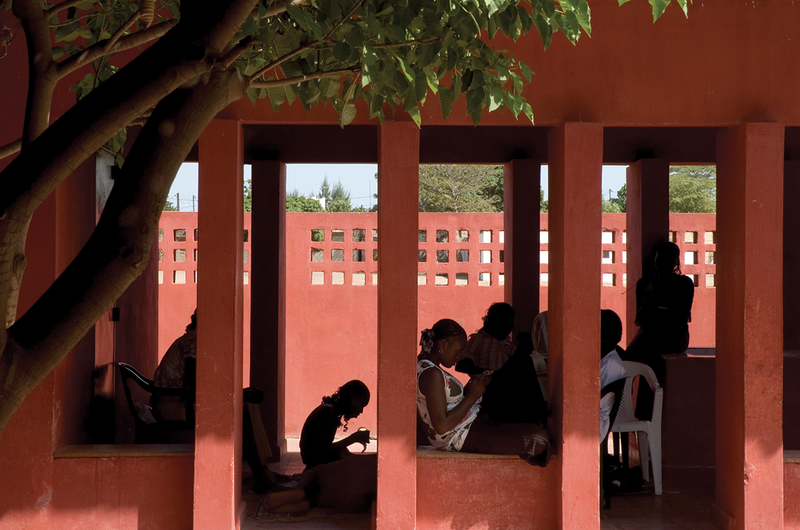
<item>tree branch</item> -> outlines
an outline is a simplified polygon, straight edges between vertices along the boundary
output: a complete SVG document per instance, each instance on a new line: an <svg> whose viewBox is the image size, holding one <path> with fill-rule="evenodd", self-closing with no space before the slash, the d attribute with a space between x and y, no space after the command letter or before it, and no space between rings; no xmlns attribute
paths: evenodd
<svg viewBox="0 0 800 530"><path fill-rule="evenodd" d="M256 36L252 36L242 42L241 42L234 46L225 55L220 62L223 66L226 69L233 65L236 60L256 42L260 39Z"/></svg>
<svg viewBox="0 0 800 530"><path fill-rule="evenodd" d="M87 0L68 0L52 6L46 9L46 11L51 17L53 13L54 14L69 8L74 7L81 3L85 2Z"/></svg>
<svg viewBox="0 0 800 530"><path fill-rule="evenodd" d="M25 118L23 129L22 142L23 146L27 145L40 135L48 126L53 91L58 79L55 74L55 63L52 58L49 27L44 13L36 0L18 0L12 4L13 14L19 19L25 34L28 51L29 74Z"/></svg>
<svg viewBox="0 0 800 530"><path fill-rule="evenodd" d="M364 0L359 0L351 10L344 16L338 22L325 37L323 37L322 41L329 41L332 35L334 35L343 24L347 20L355 13L357 9L363 5Z"/></svg>
<svg viewBox="0 0 800 530"><path fill-rule="evenodd" d="M149 28L126 36L122 36L124 29L135 23L139 16L137 12L126 25L118 29L110 39L94 44L79 54L73 56L58 64L58 74L61 78L90 63L102 57L137 47L162 37L171 29L176 26L177 21L171 20L163 22Z"/></svg>
<svg viewBox="0 0 800 530"><path fill-rule="evenodd" d="M21 138L10 143L0 147L0 159L4 158L20 151L21 150L22 142Z"/></svg>
<svg viewBox="0 0 800 530"><path fill-rule="evenodd" d="M354 67L352 68L328 71L318 71L307 75L290 78L264 81L252 81L249 87L256 88L264 88L268 89L300 83L306 81L325 78L336 78L350 74L360 73L361 67Z"/></svg>
<svg viewBox="0 0 800 530"><path fill-rule="evenodd" d="M376 44L371 44L370 47L374 49L385 49L409 46L430 44L436 42L440 40L439 36L435 35L430 37L402 42L398 43Z"/></svg>
<svg viewBox="0 0 800 530"><path fill-rule="evenodd" d="M289 0L291 1L281 3L270 8L266 11L265 17L270 17L282 14L287 11L287 5L291 3L292 5L299 6L306 4L309 0Z"/></svg>

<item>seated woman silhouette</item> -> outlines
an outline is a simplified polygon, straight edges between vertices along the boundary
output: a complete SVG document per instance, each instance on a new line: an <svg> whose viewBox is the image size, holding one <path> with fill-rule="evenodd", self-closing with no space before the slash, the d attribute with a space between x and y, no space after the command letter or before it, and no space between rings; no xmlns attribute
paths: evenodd
<svg viewBox="0 0 800 530"><path fill-rule="evenodd" d="M546 394L540 388L539 373L543 372L546 380L546 361L539 353L535 352L530 333L519 332L516 346L509 335L514 328L515 312L511 305L503 302L498 302L491 305L483 318L484 324L480 330L469 337L461 358L456 365L456 371L473 375L481 374L486 371L492 372L492 378L483 397L482 409L492 420L504 422L537 423L544 426L547 420Z"/></svg>
<svg viewBox="0 0 800 530"><path fill-rule="evenodd" d="M430 444L437 449L447 451L460 451L491 454L516 454L531 464L545 466L549 459L549 440L546 432L540 425L532 423L514 423L497 421L481 410L481 399L492 377L491 373L487 372L473 376L465 387L442 367L450 368L458 362L462 356L467 342L466 332L458 323L448 318L437 322L432 328L422 331L417 366L417 408Z"/></svg>
<svg viewBox="0 0 800 530"><path fill-rule="evenodd" d="M333 395L322 397L322 402L307 418L302 429L300 441L300 455L306 467L299 481L291 491L271 493L265 498L263 505L271 511L281 513L293 513L304 512L315 506L342 512L358 512L368 510L377 496L377 456L374 452L366 455L351 454L347 447L354 444L363 444L365 449L370 440L368 430L360 429L340 441L333 441L340 426L347 432L349 420L360 415L370 399L370 393L367 386L358 379L343 384Z"/></svg>
<svg viewBox="0 0 800 530"><path fill-rule="evenodd" d="M689 333L688 324L691 320L691 311L695 286L691 278L681 274L680 263L680 250L676 244L666 241L660 241L654 246L652 257L646 261L643 277L637 282L636 289L637 310L636 315L636 324L640 327L629 344L625 354L625 360L644 363L652 368L661 386L665 384L665 365L664 354L681 353L687 350L689 343ZM648 420L652 401L652 393L647 385L640 385L636 414L639 419Z"/></svg>
<svg viewBox="0 0 800 530"><path fill-rule="evenodd" d="M307 418L302 429L300 441L300 449L301 457L306 467L312 468L318 465L337 461L351 454L347 447L354 444L363 444L365 448L370 441L369 437L370 433L367 429L360 429L338 442L334 441L337 430L341 427L344 419L344 431L348 431L348 422L361 414L370 401L370 393L368 388L362 381L354 380L343 384L332 396L324 396L321 403Z"/></svg>
<svg viewBox="0 0 800 530"><path fill-rule="evenodd" d="M166 388L182 388L191 390L192 398L189 403L182 397L172 396L151 395L151 404L155 418L160 421L185 421L187 417L187 406L193 407L193 391L195 387L196 373L197 311L195 310L183 335L174 341L160 362L153 379L155 386ZM258 492L281 489L277 482L288 479L274 473L265 465L266 459L272 456L261 418L258 405L263 399L263 392L255 388L245 388L244 392L243 427L243 455L252 471L255 483L254 489ZM169 443L194 443L194 436L191 430L187 433L178 433L183 438L164 440Z"/></svg>

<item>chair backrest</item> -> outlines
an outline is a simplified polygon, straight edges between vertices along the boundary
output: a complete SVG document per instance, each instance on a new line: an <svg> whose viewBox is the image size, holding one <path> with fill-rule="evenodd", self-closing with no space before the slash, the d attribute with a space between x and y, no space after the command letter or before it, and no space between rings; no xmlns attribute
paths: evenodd
<svg viewBox="0 0 800 530"><path fill-rule="evenodd" d="M636 376L640 376L640 385L642 381L646 381L656 395L657 399L654 403L653 420L655 420L656 410L658 413L658 418L660 422L661 404L660 398L663 394L653 370L645 364L631 361L622 361L629 376L625 380L625 384L622 399L616 417L616 421L627 422L636 421L634 407L632 403L632 385Z"/></svg>
<svg viewBox="0 0 800 530"><path fill-rule="evenodd" d="M133 381L145 391L152 394L154 387L153 381L145 377L132 366L123 362L117 362L119 368L129 409L137 425L144 423L139 415L135 405L129 385L129 381Z"/></svg>
<svg viewBox="0 0 800 530"><path fill-rule="evenodd" d="M609 416L608 432L612 431L622 400L625 388L627 385L628 378L623 378L610 383L601 389L601 398L610 393L614 393L614 401Z"/></svg>

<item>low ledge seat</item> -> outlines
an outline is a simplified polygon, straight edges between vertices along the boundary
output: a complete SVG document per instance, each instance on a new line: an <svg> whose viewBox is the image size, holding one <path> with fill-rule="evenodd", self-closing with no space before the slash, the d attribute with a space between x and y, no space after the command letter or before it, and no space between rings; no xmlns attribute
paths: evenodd
<svg viewBox="0 0 800 530"><path fill-rule="evenodd" d="M417 445L417 459L455 459L484 460L501 460L522 461L522 459L517 455L490 454L462 452L443 451L435 449L432 445ZM557 454L552 454L550 460L550 464L558 459Z"/></svg>
<svg viewBox="0 0 800 530"><path fill-rule="evenodd" d="M54 459L81 458L155 458L194 457L194 448L192 444L98 444L96 445L71 445L60 448L54 454Z"/></svg>
<svg viewBox="0 0 800 530"><path fill-rule="evenodd" d="M557 456L552 456L546 467L532 466L516 455L505 455L439 451L430 446L417 446L416 473L417 484L416 525L417 530L451 530L455 528L558 528L557 512L558 498L557 474L560 467Z"/></svg>

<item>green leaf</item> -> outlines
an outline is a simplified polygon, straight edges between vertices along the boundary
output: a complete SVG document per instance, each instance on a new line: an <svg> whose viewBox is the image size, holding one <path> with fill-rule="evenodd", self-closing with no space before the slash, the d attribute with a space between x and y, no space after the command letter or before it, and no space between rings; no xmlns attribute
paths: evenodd
<svg viewBox="0 0 800 530"><path fill-rule="evenodd" d="M522 75L524 76L526 83L530 83L531 81L531 77L533 73L532 69L526 64L522 61L520 59L519 63Z"/></svg>
<svg viewBox="0 0 800 530"><path fill-rule="evenodd" d="M443 115L443 119L446 119L449 115L451 113L454 99L453 94L453 90L449 88L445 87L441 87L438 94L440 103L442 110Z"/></svg>
<svg viewBox="0 0 800 530"><path fill-rule="evenodd" d="M514 72L511 72L511 76L514 88L514 92L518 94L522 92L524 86L522 77Z"/></svg>
<svg viewBox="0 0 800 530"><path fill-rule="evenodd" d="M120 154L116 154L115 157L115 161L118 167L122 168L125 161L125 158Z"/></svg>
<svg viewBox="0 0 800 530"><path fill-rule="evenodd" d="M533 123L534 125L534 117L531 105L529 103L525 102L523 105L523 109L522 110L524 114L528 117L532 125Z"/></svg>
<svg viewBox="0 0 800 530"><path fill-rule="evenodd" d="M338 119L340 127L343 128L352 122L356 116L356 108L353 103L347 102L340 106L338 113Z"/></svg>
<svg viewBox="0 0 800 530"><path fill-rule="evenodd" d="M385 100L380 94L373 94L370 103L369 101L369 106L370 118L373 118L379 114L381 110L383 104Z"/></svg>
<svg viewBox="0 0 800 530"><path fill-rule="evenodd" d="M269 98L271 107L274 112L278 112L281 104L286 103L286 93L284 87L268 88L267 90L267 94ZM248 91L248 98L249 96L249 89Z"/></svg>
<svg viewBox="0 0 800 530"><path fill-rule="evenodd" d="M257 88L249 87L246 92L249 100L250 100L251 104L255 105L255 104L258 99L258 90ZM277 109L273 109L276 110L277 112Z"/></svg>
<svg viewBox="0 0 800 530"><path fill-rule="evenodd" d="M489 99L489 104L488 108L490 112L495 110L502 106L503 100L503 94L502 89L500 85L493 82L490 88Z"/></svg>
<svg viewBox="0 0 800 530"><path fill-rule="evenodd" d="M417 127L421 126L421 117L419 109L415 104L415 106L406 111L410 116L414 122L419 126Z"/></svg>
<svg viewBox="0 0 800 530"><path fill-rule="evenodd" d="M669 5L671 0L648 0L652 7L653 21L654 22L663 15L666 9Z"/></svg>
<svg viewBox="0 0 800 530"><path fill-rule="evenodd" d="M416 101L424 104L427 95L428 85L427 76L423 75L416 75L415 82Z"/></svg>
<svg viewBox="0 0 800 530"><path fill-rule="evenodd" d="M398 57L394 60L396 60L409 83L414 84L415 82L415 73L413 69L408 65L406 63L402 58Z"/></svg>
<svg viewBox="0 0 800 530"><path fill-rule="evenodd" d="M537 15L534 20L537 29L542 39L543 44L545 49L547 49L551 43L553 30L548 20L541 15Z"/></svg>
<svg viewBox="0 0 800 530"><path fill-rule="evenodd" d="M425 74L428 86L433 92L435 95L439 89L438 77L436 73L431 69L426 69Z"/></svg>
<svg viewBox="0 0 800 530"><path fill-rule="evenodd" d="M321 26L313 18L311 14L290 2L286 4L287 11L295 22L303 29L307 32L313 33L317 40L321 40L324 36Z"/></svg>
<svg viewBox="0 0 800 530"><path fill-rule="evenodd" d="M347 42L339 41L334 45L333 53L337 60L344 62L349 58L352 50L350 46Z"/></svg>

